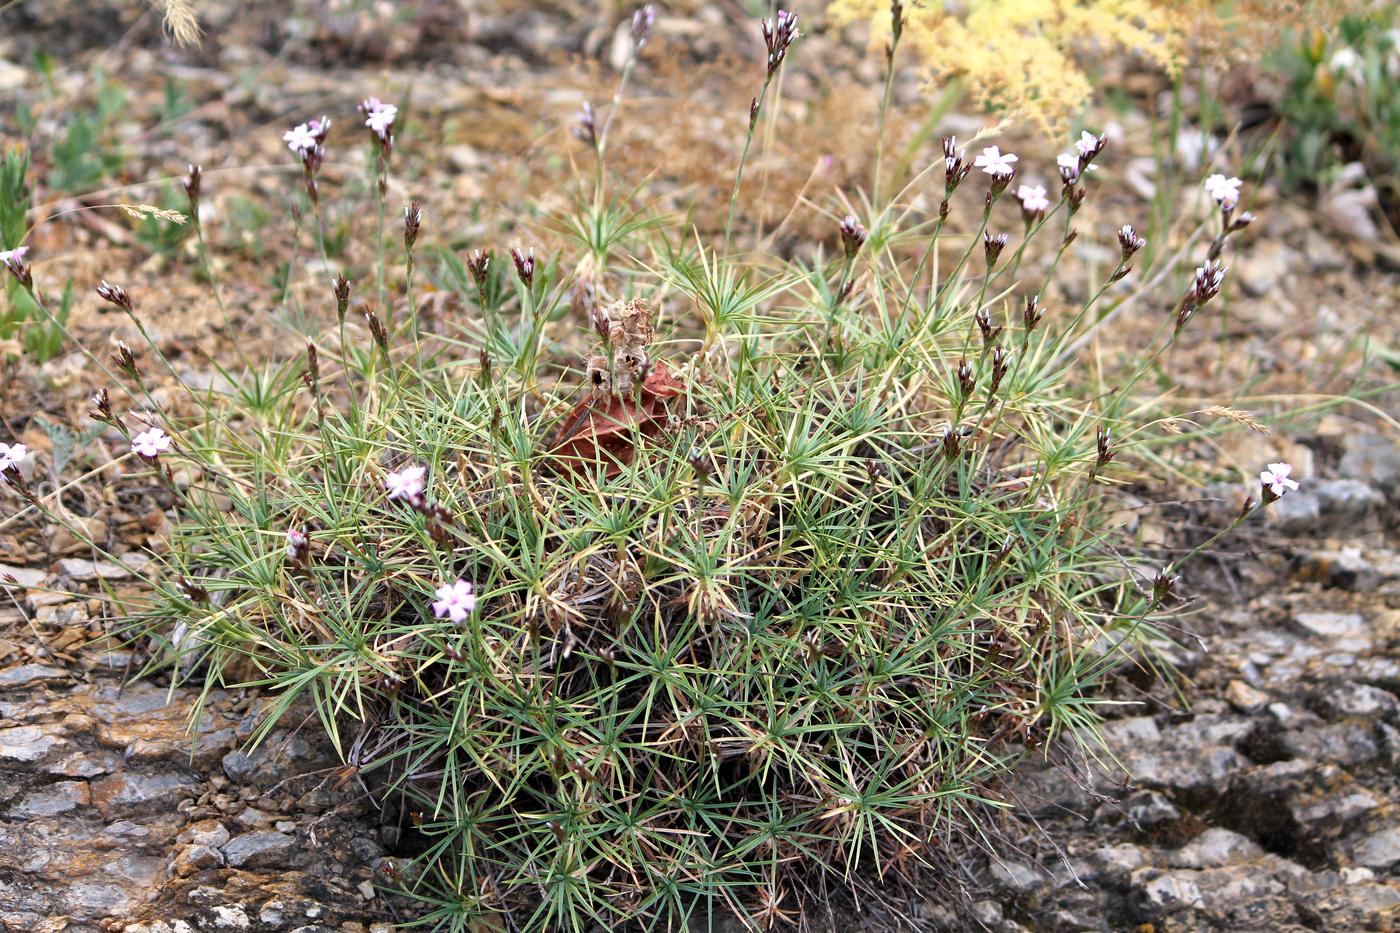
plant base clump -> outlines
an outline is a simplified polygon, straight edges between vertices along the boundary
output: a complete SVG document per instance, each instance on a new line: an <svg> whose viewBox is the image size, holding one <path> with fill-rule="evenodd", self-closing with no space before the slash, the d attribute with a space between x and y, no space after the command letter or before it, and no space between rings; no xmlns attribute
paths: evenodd
<svg viewBox="0 0 1400 933"><path fill-rule="evenodd" d="M661 930L728 912L757 927L803 922L814 900L834 888L894 900L959 838L984 838L990 785L1028 752L1062 737L1092 743L1106 675L1162 636L1153 625L1183 559L1154 574L1118 552L1105 491L1162 456L1134 388L1223 287L1226 240L1249 225L1237 178L1210 177L1219 226L1194 277L1169 301L1143 357L1105 383L1072 372L1074 354L1137 295L1125 281L1146 240L1129 225L1115 230L1119 260L1076 310L1043 305L1107 138L1086 132L1058 162L1059 197L1016 179L1019 157L989 145L976 158L944 139L939 208L921 221L900 199L838 223L840 251L799 260L737 255L730 236L743 181L740 159L722 242L687 242L603 191L607 128L588 107L576 134L597 156L593 192L562 225L580 257L573 273L518 246L509 265L440 249L432 283L461 313L427 328L418 308L423 207L403 207L401 280L384 229L399 107L369 97L360 104L373 159L365 189L377 209L376 261L332 280L336 320L297 355L265 370L248 369L226 394L189 392L199 417L180 420L150 393L144 353L122 344L112 360L134 401L125 411L101 388L93 417L126 438L176 504L177 527L140 627L166 649L156 663L213 686L258 685L276 698L255 740L301 697L309 697L354 774L377 774L405 810L416 867L396 880L426 904L425 922L448 928L588 929L627 922ZM322 116L283 136L301 164L301 211L326 257L320 176L332 121ZM746 159L772 80L800 32L785 13L763 27L769 57L743 149ZM18 287L47 315L22 247L2 257ZM200 170L193 165L185 182L205 273L220 297L199 226ZM97 292L147 336L136 297L105 281ZM1283 463L1263 476L1265 502L1297 487ZM964 184L975 207L956 240L946 226ZM637 13L624 85L652 24L646 9ZM47 507L6 460L0 472L36 508Z"/></svg>

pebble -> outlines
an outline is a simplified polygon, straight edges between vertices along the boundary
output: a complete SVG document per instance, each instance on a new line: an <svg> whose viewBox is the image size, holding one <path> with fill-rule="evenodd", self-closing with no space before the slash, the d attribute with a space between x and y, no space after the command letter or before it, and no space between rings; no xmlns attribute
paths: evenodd
<svg viewBox="0 0 1400 933"><path fill-rule="evenodd" d="M90 581L98 579L109 580L122 580L132 576L133 572L148 562L149 558L135 553L123 556L124 564L105 561L96 561L78 558L66 558L59 561L61 575L67 576L76 581Z"/></svg>
<svg viewBox="0 0 1400 933"><path fill-rule="evenodd" d="M1383 491L1392 497L1400 495L1397 485L1400 481L1400 442L1390 436L1351 433L1345 436L1343 443L1343 455L1337 469L1342 476L1361 481Z"/></svg>
<svg viewBox="0 0 1400 933"><path fill-rule="evenodd" d="M1356 634L1365 630L1365 624L1361 615L1352 613L1322 613L1307 612L1295 614L1294 621L1305 634L1326 638L1332 638Z"/></svg>
<svg viewBox="0 0 1400 933"><path fill-rule="evenodd" d="M0 588L7 589L17 584L21 588L28 589L41 586L48 577L44 571L33 568L11 566L0 563ZM14 578L16 584L11 584L8 580L10 577Z"/></svg>
<svg viewBox="0 0 1400 933"><path fill-rule="evenodd" d="M1359 864L1368 868L1379 870L1386 870L1400 861L1400 827L1391 827L1364 837L1357 842L1353 851L1353 858Z"/></svg>
<svg viewBox="0 0 1400 933"><path fill-rule="evenodd" d="M1252 860L1263 853L1262 848L1253 841L1240 834L1224 828L1214 827L1208 829L1170 857L1170 863L1175 867L1199 869L1229 865Z"/></svg>
<svg viewBox="0 0 1400 933"><path fill-rule="evenodd" d="M275 863L295 845L295 839L283 833L271 831L257 831L234 837L222 848L229 865L236 868L254 868Z"/></svg>

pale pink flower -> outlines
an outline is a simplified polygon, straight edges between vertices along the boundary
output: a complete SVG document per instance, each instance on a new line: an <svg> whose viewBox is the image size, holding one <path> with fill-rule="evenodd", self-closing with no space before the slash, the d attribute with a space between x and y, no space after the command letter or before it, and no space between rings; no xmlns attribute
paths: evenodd
<svg viewBox="0 0 1400 933"><path fill-rule="evenodd" d="M286 552L288 559L295 561L299 560L304 553L309 544L309 536L299 528L293 527L286 532L287 539Z"/></svg>
<svg viewBox="0 0 1400 933"><path fill-rule="evenodd" d="M1237 203L1240 193L1241 180L1236 177L1230 177L1217 173L1208 177L1205 182L1205 187L1208 194L1223 207L1231 208Z"/></svg>
<svg viewBox="0 0 1400 933"><path fill-rule="evenodd" d="M432 603L433 612L437 618L450 618L453 623L462 623L476 608L477 600L472 584L459 578L452 583L444 585L436 590L437 600Z"/></svg>
<svg viewBox="0 0 1400 933"><path fill-rule="evenodd" d="M385 478L385 486L388 491L388 499L411 499L422 494L425 488L426 467L422 466L411 466L398 471L387 474Z"/></svg>
<svg viewBox="0 0 1400 933"><path fill-rule="evenodd" d="M1080 158L1076 152L1066 152L1057 155L1057 164L1060 169L1061 177L1071 183L1077 180L1081 175ZM1086 166L1084 171L1098 171L1098 166L1091 163Z"/></svg>
<svg viewBox="0 0 1400 933"><path fill-rule="evenodd" d="M360 109L365 118L365 124L377 136L386 143L390 139L397 113L396 105L383 103L373 96L361 102Z"/></svg>
<svg viewBox="0 0 1400 933"><path fill-rule="evenodd" d="M317 136L317 128L307 123L303 123L296 126L284 134L283 138L289 148L299 156L304 157L306 153L314 150L318 143Z"/></svg>
<svg viewBox="0 0 1400 933"><path fill-rule="evenodd" d="M998 146L991 146L984 149L980 155L974 160L974 166L980 168L986 173L995 177L1006 177L1012 175L1015 170L1013 164L1018 161L1018 156L1012 153L1001 153Z"/></svg>
<svg viewBox="0 0 1400 933"><path fill-rule="evenodd" d="M1038 213L1046 211L1051 206L1044 186L1021 184L1017 190L1016 195L1020 201L1023 209L1030 213Z"/></svg>
<svg viewBox="0 0 1400 933"><path fill-rule="evenodd" d="M1091 158L1103 149L1106 139L1087 131L1082 131L1081 136L1075 143L1075 148L1078 156Z"/></svg>
<svg viewBox="0 0 1400 933"><path fill-rule="evenodd" d="M153 460L162 452L169 449L173 441L160 427L153 427L134 436L131 441L132 449L135 453L144 458Z"/></svg>
<svg viewBox="0 0 1400 933"><path fill-rule="evenodd" d="M19 246L14 249L5 251L0 251L0 265L10 266L14 264L22 263L26 255L29 251L29 247L25 246Z"/></svg>
<svg viewBox="0 0 1400 933"><path fill-rule="evenodd" d="M1267 470L1260 472L1260 480L1265 489L1269 491L1274 497L1280 497L1289 491L1299 489L1299 484L1290 477L1292 469L1290 464L1282 462L1269 464Z"/></svg>
<svg viewBox="0 0 1400 933"><path fill-rule="evenodd" d="M18 468L20 463L27 455L27 448L22 444L6 445L0 443L0 474L12 468Z"/></svg>

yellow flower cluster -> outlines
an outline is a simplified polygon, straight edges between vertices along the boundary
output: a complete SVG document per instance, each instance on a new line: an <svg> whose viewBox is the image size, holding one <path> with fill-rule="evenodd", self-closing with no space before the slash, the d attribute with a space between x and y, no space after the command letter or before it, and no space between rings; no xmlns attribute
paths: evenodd
<svg viewBox="0 0 1400 933"><path fill-rule="evenodd" d="M1219 47L1222 33L1241 38L1250 27L1266 25L1275 31L1300 4L1259 0L1240 0L1227 15L1215 0L917 0L905 3L901 46L912 49L935 80L958 76L968 81L970 93L1008 116L1033 119L1047 130L1057 129L1089 100L1094 89L1081 64L1083 57L1133 53L1170 72L1184 62L1189 40ZM827 10L836 26L865 18L872 21L876 45L888 43L891 32L890 0L832 0ZM1320 7L1346 6L1333 0L1319 0L1308 13L1316 17Z"/></svg>

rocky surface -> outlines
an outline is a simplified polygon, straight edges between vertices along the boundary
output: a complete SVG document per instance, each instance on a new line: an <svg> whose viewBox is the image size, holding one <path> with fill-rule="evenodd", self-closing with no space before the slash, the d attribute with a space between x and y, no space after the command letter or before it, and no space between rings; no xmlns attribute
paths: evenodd
<svg viewBox="0 0 1400 933"><path fill-rule="evenodd" d="M1168 684L1153 684L1103 730L1115 758L1088 765L1043 761L1021 770L1008 790L1042 829L1022 856L989 860L983 871L987 891L974 910L977 923L1002 931L1389 930L1400 928L1400 608L1400 511L1395 481L1400 475L1400 446L1389 437L1357 434L1340 439L1331 478L1309 483L1256 534L1261 550L1239 595L1212 593L1210 614L1195 615L1201 638L1183 659L1188 678L1178 695Z"/></svg>
<svg viewBox="0 0 1400 933"><path fill-rule="evenodd" d="M71 666L29 662L0 671L0 923L0 927L17 931L128 931L132 933L192 933L196 931L387 930L388 904L371 883L385 862L371 808L353 781L339 789L332 779L335 754L308 729L305 735L277 729L252 755L242 750L262 709L255 698L213 691L195 730L188 728L197 693L142 681L124 683L125 655L114 653Z"/></svg>

